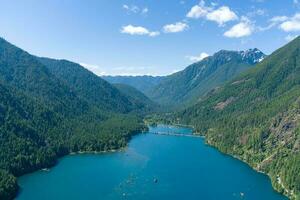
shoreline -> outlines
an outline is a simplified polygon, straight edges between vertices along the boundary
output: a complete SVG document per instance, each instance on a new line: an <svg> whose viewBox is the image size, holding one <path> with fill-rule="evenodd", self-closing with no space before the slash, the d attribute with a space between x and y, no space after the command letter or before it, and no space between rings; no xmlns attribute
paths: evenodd
<svg viewBox="0 0 300 200"><path fill-rule="evenodd" d="M223 152L215 146L208 141L205 136L205 135L198 133L194 133L192 134L204 136L203 137L205 141L205 145L206 144L220 152L225 155L229 156L238 160L248 165L249 167L257 172L265 175L270 179L271 183L273 189L280 194L282 194L287 197L287 198L293 200L291 199L296 199L296 197L293 191L288 190L284 187L283 183L279 181L280 179L281 181L280 176L278 180L278 177L277 175L276 182L281 186L281 190L282 188L284 192L280 192L276 187L275 188L272 182L271 176L267 173L259 169L258 168L251 165L246 161L239 157L235 155Z"/></svg>
<svg viewBox="0 0 300 200"><path fill-rule="evenodd" d="M295 194L291 191L287 190L283 185L283 184L279 182L281 179L277 177L276 181L282 188L284 192L281 192L276 189L272 183L272 182L271 178L269 174L263 171L262 171L255 167L251 165L247 162L241 158L235 155L223 152L216 147L207 140L205 135L195 132L191 133L194 135L201 136L204 140L205 144L215 149L219 152L227 156L229 156L240 161L249 166L249 167L257 172L265 175L270 179L272 187L276 192L285 196L289 199L296 199L296 198ZM103 151L87 151L69 152L69 153L58 158L58 161L63 158L67 156L81 155L90 154L90 155L95 154L99 154L115 153L124 151L128 146L128 145L132 138L131 137L126 145L126 146L120 148L107 150ZM48 172L52 170L50 169L54 167L59 163L56 163L52 166L48 167L33 171L33 172L28 173L24 174L24 175L40 171ZM170 124L170 125L175 127L192 128L193 126L184 125L178 124ZM19 191L15 196L16 198L19 194ZM140 134L144 134L143 130ZM149 128L152 125L148 125ZM162 124L156 124L159 125L164 125ZM17 177L18 178L21 176Z"/></svg>
<svg viewBox="0 0 300 200"><path fill-rule="evenodd" d="M273 182L270 175L254 166L253 166L249 163L241 158L233 154L226 153L222 151L214 145L209 142L209 140L207 140L205 135L197 132L194 132L194 129L192 133L194 135L201 136L204 140L205 144L215 149L221 153L227 156L229 156L238 160L244 163L257 172L265 175L270 179L271 183L273 189L280 194L284 195L286 197L291 200L296 199L296 194L292 191L286 189L281 181L280 182L277 175L276 181L276 183L280 185L281 189L283 189L284 192L279 191L273 184ZM190 128L195 129L192 127L194 127L193 125L175 124L171 124L167 124L176 127ZM163 125L158 123L157 125Z"/></svg>
<svg viewBox="0 0 300 200"><path fill-rule="evenodd" d="M58 164L59 160L67 156L77 155L92 154L98 154L113 153L120 152L126 149L127 148L129 143L133 137L140 134L143 134L147 131L143 130L136 130L134 131L133 131L125 146L119 148L106 150L102 151L85 151L69 152L65 154L57 156L56 160L54 164L47 166L42 167L44 168L39 168L23 174L19 176L15 176L17 180L17 185L18 189L14 195L13 193L13 199L16 199L20 193L22 189L19 184L18 181L18 179L22 176L23 176L36 172L40 171L47 172L51 171L51 168L55 167ZM147 126L149 125L144 124Z"/></svg>
<svg viewBox="0 0 300 200"><path fill-rule="evenodd" d="M58 163L60 159L64 159L63 158L68 156L83 155L94 155L92 154L97 155L97 154L101 155L102 154L115 153L124 151L127 147L127 146L123 147L122 147L118 149L114 149L102 151L85 151L71 152L58 158L58 160L56 164L52 166L43 168L29 173L27 173L21 176L23 176L27 174L33 173L38 171L42 171L47 172L51 171L51 168L55 167Z"/></svg>

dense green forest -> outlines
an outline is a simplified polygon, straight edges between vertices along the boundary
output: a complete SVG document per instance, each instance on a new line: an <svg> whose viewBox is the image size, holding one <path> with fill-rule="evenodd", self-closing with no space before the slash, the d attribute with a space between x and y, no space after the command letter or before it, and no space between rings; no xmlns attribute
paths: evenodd
<svg viewBox="0 0 300 200"><path fill-rule="evenodd" d="M157 112L161 110L161 107L156 103L149 99L145 94L133 87L125 84L114 84L115 87L122 93L132 102L139 108L139 110L140 114L144 109L145 113L152 113Z"/></svg>
<svg viewBox="0 0 300 200"><path fill-rule="evenodd" d="M222 151L235 156L245 161L255 168L269 174L276 189L283 192L291 197L300 198L300 97L300 36L297 39L275 52L258 65L224 86L211 91L208 95L195 105L176 114L174 121L193 125L197 133L205 135L208 143L215 146Z"/></svg>
<svg viewBox="0 0 300 200"><path fill-rule="evenodd" d="M150 109L140 101L138 105L115 87L76 64L71 62L37 58L1 39L0 40L0 144L1 148L0 157L0 199L11 199L17 194L18 188L16 177L35 170L52 166L56 163L58 157L65 155L71 152L88 151L105 151L124 147L132 135L146 129L141 117L136 115L141 108L141 113L145 113L144 108Z"/></svg>
<svg viewBox="0 0 300 200"><path fill-rule="evenodd" d="M221 85L227 81L232 79L239 74L252 67L257 63L262 60L265 56L262 52L257 49L252 49L245 51L230 51L222 50L204 59L189 66L183 70L165 77L161 82L146 93L152 100L164 105L169 105L176 108L179 106L189 105L198 101L204 95L213 88Z"/></svg>
<svg viewBox="0 0 300 200"><path fill-rule="evenodd" d="M53 166L59 157L75 152L83 152L106 151L125 147L131 136L147 129L142 119L148 114L152 114L146 119L150 124L159 121L193 125L197 133L205 135L208 143L215 146L222 151L242 159L258 170L268 173L276 189L292 197L300 198L300 59L300 37L266 58L264 54L257 49L239 52L231 51L221 51L172 75L164 77L141 77L133 80L129 77L125 81L133 81L132 85L139 85L147 95L128 85L118 83L113 85L77 64L66 60L58 60L33 56L0 38L0 199L13 199L19 190L16 177L32 171ZM160 114L164 109L152 100L182 109L182 111Z"/></svg>

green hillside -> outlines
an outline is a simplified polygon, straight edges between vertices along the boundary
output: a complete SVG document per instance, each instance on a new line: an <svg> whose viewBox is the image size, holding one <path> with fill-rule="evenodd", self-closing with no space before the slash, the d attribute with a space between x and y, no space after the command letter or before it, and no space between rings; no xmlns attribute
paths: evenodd
<svg viewBox="0 0 300 200"><path fill-rule="evenodd" d="M56 163L58 157L65 155L71 152L88 151L104 151L124 147L132 134L145 129L143 121L130 112L140 109L123 94L118 89L99 78L86 73L82 73L79 65L75 68L71 68L72 63L67 62L65 70L55 72L50 70L34 56L12 45L3 39L0 39L0 144L1 148L0 157L0 199L12 199L18 190L16 177L35 170L52 166ZM63 77L68 70L75 70L67 76Z"/></svg>
<svg viewBox="0 0 300 200"><path fill-rule="evenodd" d="M110 84L98 76L89 71L78 64L65 60L58 60L46 58L37 58L41 63L45 65L52 74L62 82L66 84L79 96L89 103L99 108L109 111L127 113L137 108L133 101L131 102L114 87Z"/></svg>
<svg viewBox="0 0 300 200"><path fill-rule="evenodd" d="M250 50L238 52L236 51L227 51L223 50L218 52L212 56L206 58L199 62L192 64L182 71L173 74L166 77L156 86L146 93L151 99L161 104L175 106L197 102L202 96L212 89L223 84L225 82L234 78L235 76L248 69L265 57L263 53L257 49L250 49Z"/></svg>
<svg viewBox="0 0 300 200"><path fill-rule="evenodd" d="M299 199L300 191L300 99L300 37L282 48L276 51L257 66L224 86L211 92L208 96L197 104L177 114L177 118L180 122L194 125L197 132L206 136L208 143L213 145L222 151L236 156L245 161L257 169L265 172L269 174L276 189L294 197L297 193Z"/></svg>
<svg viewBox="0 0 300 200"><path fill-rule="evenodd" d="M115 87L133 103L138 109L140 113L143 111L146 113L148 113L158 111L159 107L159 105L155 103L151 100L144 94L140 91L136 89L135 88L125 84L114 84Z"/></svg>

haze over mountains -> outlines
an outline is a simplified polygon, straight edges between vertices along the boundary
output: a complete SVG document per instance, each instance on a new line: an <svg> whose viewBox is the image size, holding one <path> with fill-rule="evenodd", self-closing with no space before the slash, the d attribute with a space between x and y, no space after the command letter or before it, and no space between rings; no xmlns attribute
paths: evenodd
<svg viewBox="0 0 300 200"><path fill-rule="evenodd" d="M126 84L136 88L137 89L146 94L149 91L154 87L158 85L165 77L161 76L149 76L145 75L143 76L102 76L102 78L113 84L117 83Z"/></svg>

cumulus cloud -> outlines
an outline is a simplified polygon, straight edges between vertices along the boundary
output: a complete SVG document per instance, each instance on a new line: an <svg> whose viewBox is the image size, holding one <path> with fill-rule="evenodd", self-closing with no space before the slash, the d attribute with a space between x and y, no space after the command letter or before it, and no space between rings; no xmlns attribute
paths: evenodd
<svg viewBox="0 0 300 200"><path fill-rule="evenodd" d="M133 35L147 35L152 37L157 36L160 34L158 31L149 31L147 28L140 26L126 25L128 26L123 26L121 30L121 34L122 33Z"/></svg>
<svg viewBox="0 0 300 200"><path fill-rule="evenodd" d="M213 21L217 22L220 26L223 26L226 22L239 19L238 18L237 15L232 11L231 11L229 7L223 6L219 8L210 12L206 15L207 19Z"/></svg>
<svg viewBox="0 0 300 200"><path fill-rule="evenodd" d="M224 36L231 38L239 38L248 36L252 34L254 30L254 27L252 23L248 18L244 17L242 17L242 21L232 27L227 31L224 34Z"/></svg>
<svg viewBox="0 0 300 200"><path fill-rule="evenodd" d="M211 8L207 7L205 7L205 5L204 1L201 1L199 5L197 5L193 6L189 12L188 12L186 16L190 18L198 19L199 18L204 17L209 13L207 12L211 11Z"/></svg>
<svg viewBox="0 0 300 200"><path fill-rule="evenodd" d="M300 13L296 13L295 15L291 17L285 16L275 16L269 20L270 22L269 26L265 27L266 28L261 28L261 30L267 30L275 26L278 26L278 28L286 32L295 32L300 31Z"/></svg>
<svg viewBox="0 0 300 200"><path fill-rule="evenodd" d="M260 26L256 28L260 31L265 31L270 29L285 21L289 19L287 16L276 16L272 17L269 21L269 25L265 26L266 27L262 27Z"/></svg>
<svg viewBox="0 0 300 200"><path fill-rule="evenodd" d="M172 33L181 32L188 29L189 26L185 23L179 22L177 22L173 24L168 24L163 27L163 31L166 33Z"/></svg>
<svg viewBox="0 0 300 200"><path fill-rule="evenodd" d="M197 19L200 18L204 18L204 19L216 22L219 26L223 26L225 23L231 21L236 20L239 18L238 17L230 8L226 6L222 6L218 8L216 8L214 7L218 4L212 4L212 7L206 6L205 7L205 3L203 0L197 5L193 6L189 12L187 13L186 17L191 18Z"/></svg>
<svg viewBox="0 0 300 200"><path fill-rule="evenodd" d="M268 30L274 27L278 27L281 30L285 32L299 32L300 30L300 13L297 13L292 16L293 17L283 16L276 16L272 17L269 21L270 23L268 26L264 27L258 27L258 30L263 31ZM288 35L285 39L288 41L291 40L292 35Z"/></svg>
<svg viewBox="0 0 300 200"><path fill-rule="evenodd" d="M204 52L203 51L200 55L196 56L186 56L186 59L187 57L190 61L194 62L198 62L209 56L210 55Z"/></svg>
<svg viewBox="0 0 300 200"><path fill-rule="evenodd" d="M300 31L300 13L296 13L294 16L285 21L279 25L279 28L286 32L293 32Z"/></svg>

